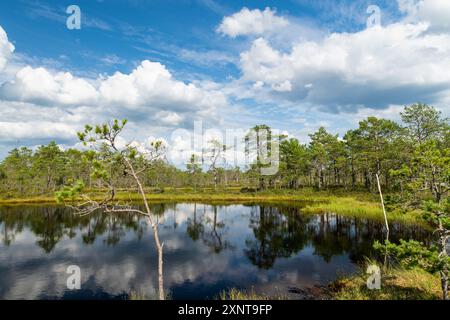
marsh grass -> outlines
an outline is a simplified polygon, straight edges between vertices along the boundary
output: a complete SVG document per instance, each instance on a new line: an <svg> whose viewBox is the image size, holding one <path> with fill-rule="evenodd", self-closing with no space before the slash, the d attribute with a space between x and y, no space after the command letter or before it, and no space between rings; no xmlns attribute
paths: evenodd
<svg viewBox="0 0 450 320"><path fill-rule="evenodd" d="M135 291L131 291L128 296L129 300L138 301L148 300L147 295L144 293L139 293Z"/></svg>
<svg viewBox="0 0 450 320"><path fill-rule="evenodd" d="M150 295L144 292L143 291L139 292L132 290L128 295L128 300L139 301L158 300L159 300L159 297L157 293ZM172 300L172 296L171 293L168 293L165 298L165 300Z"/></svg>
<svg viewBox="0 0 450 320"><path fill-rule="evenodd" d="M234 288L228 290L220 292L218 299L221 300L243 301L262 300L288 300L287 296L281 294L277 294L273 296L269 296L264 294L256 294L252 288L250 291L245 290L241 290Z"/></svg>
<svg viewBox="0 0 450 320"><path fill-rule="evenodd" d="M302 210L303 212L312 214L333 213L344 216L363 218L382 221L384 217L382 209L379 203L372 201L365 201L359 200L353 197L330 197L327 201L310 204L305 206ZM423 224L425 227L425 223L420 212L410 211L406 213L396 212L394 211L387 214L389 222L397 222L407 224Z"/></svg>
<svg viewBox="0 0 450 320"><path fill-rule="evenodd" d="M316 202L326 201L331 198L344 196L348 193L339 190L321 191L316 191L310 188L306 188L301 190L270 190L258 192L241 192L241 189L236 187L230 187L216 190L210 188L206 188L195 191L189 188L165 188L162 192L154 189L146 189L146 196L149 201L176 201L191 202L214 201L234 201L239 202L254 201L293 202L312 201ZM0 204L41 203L55 203L57 198L52 194L47 195L26 197L13 197L3 198L0 194ZM140 196L137 192L123 189L118 191L116 196L117 200L128 201L136 201L141 200ZM102 200L102 190L92 190L87 192L94 200ZM373 195L365 193L351 193L354 198L359 199L368 199L373 198Z"/></svg>

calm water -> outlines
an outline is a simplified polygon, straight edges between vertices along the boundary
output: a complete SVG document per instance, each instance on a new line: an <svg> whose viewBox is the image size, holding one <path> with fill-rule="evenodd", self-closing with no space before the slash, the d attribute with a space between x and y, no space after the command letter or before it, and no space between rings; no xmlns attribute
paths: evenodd
<svg viewBox="0 0 450 320"><path fill-rule="evenodd" d="M223 290L234 287L268 293L279 293L296 298L304 297L301 293L328 282L340 275L355 272L358 263L372 254L371 246L374 239L382 239L383 226L376 222L341 217L332 214L312 216L302 215L300 207L274 206L245 206L241 205L221 206L186 204L159 204L152 207L161 224L160 236L164 244L164 273L165 287L173 299L197 299L214 298ZM76 217L67 209L50 206L26 206L20 207L0 207L0 299L124 299L132 291L151 299L157 297L157 257L151 228L145 219L133 214L115 216L99 214L87 217ZM400 238L426 240L431 236L419 228L392 225L392 241ZM67 275L66 270L69 265L77 265L82 269L82 290L69 291L66 286Z"/></svg>

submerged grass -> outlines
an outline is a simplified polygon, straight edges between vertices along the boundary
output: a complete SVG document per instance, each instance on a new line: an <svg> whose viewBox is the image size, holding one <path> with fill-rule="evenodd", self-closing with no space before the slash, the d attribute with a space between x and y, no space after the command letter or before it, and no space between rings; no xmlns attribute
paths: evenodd
<svg viewBox="0 0 450 320"><path fill-rule="evenodd" d="M413 269L409 270L393 268L382 274L381 290L368 290L366 283L368 275L361 270L357 275L350 277L337 280L331 284L330 289L332 299L339 300L434 300L441 299L440 280L438 276L430 274L421 269Z"/></svg>

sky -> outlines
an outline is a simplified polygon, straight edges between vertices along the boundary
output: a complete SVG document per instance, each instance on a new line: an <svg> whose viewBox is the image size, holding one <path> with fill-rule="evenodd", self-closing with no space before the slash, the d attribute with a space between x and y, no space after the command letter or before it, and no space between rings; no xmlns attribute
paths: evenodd
<svg viewBox="0 0 450 320"><path fill-rule="evenodd" d="M34 148L53 140L63 148L78 147L76 133L88 123L100 123L116 118L129 120L122 143L132 142L144 148L157 139L163 140L168 149L193 151L192 140L176 133L193 131L201 123L201 131L210 130L212 136L228 130L245 130L257 124L266 124L303 142L308 142L308 135L323 126L329 131L342 136L348 130L358 126L358 122L369 116L383 117L397 121L404 105L420 102L434 105L446 115L450 115L450 0L286 0L282 1L156 0L103 0L39 1L0 1L0 160L13 148L23 146ZM67 22L73 13L65 11L72 5L78 6L81 12L80 29L68 29ZM182 163L181 157L173 156L173 163Z"/></svg>

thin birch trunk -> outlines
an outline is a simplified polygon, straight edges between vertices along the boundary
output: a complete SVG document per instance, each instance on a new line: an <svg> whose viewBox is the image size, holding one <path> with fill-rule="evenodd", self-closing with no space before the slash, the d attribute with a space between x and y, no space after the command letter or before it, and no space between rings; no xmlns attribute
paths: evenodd
<svg viewBox="0 0 450 320"><path fill-rule="evenodd" d="M147 200L145 194L145 192L139 178L136 173L133 166L129 160L126 157L125 160L130 170L132 175L136 182L138 186L139 191L143 199L147 214L148 214L148 218L153 229L154 237L158 253L158 273L159 295L159 300L165 300L164 288L163 267L163 245L160 241L158 231L158 227L157 223L154 223L151 217L151 211Z"/></svg>
<svg viewBox="0 0 450 320"><path fill-rule="evenodd" d="M384 216L386 231L386 240L389 240L389 228L387 216L385 208L384 201L381 188L379 177L379 175L377 172L376 176L378 188L380 196L381 203Z"/></svg>

